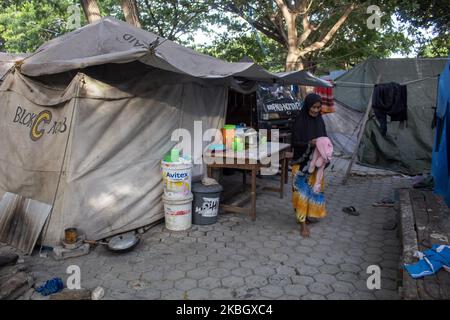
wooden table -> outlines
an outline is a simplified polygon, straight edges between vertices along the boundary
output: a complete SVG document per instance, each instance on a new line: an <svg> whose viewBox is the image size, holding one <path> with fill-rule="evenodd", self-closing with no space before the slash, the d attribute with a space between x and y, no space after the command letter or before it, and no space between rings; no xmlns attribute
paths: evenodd
<svg viewBox="0 0 450 320"><path fill-rule="evenodd" d="M251 204L250 208L245 208L240 206L221 204L220 206L225 212L229 212L249 214L253 221L256 219L256 178L257 174L261 169L270 167L269 159L278 152L279 160L278 168L281 169L280 180L280 188L267 187L266 190L274 191L280 193L280 198L283 198L285 178L285 173L287 169L287 161L284 152L290 148L290 144L272 142L268 142L263 148L266 152L256 149L245 150L240 152L231 152L221 151L217 152L207 151L203 156L204 160L208 167L208 176L212 178L212 169L228 168L251 171L251 193L250 191ZM244 173L244 187L246 182Z"/></svg>

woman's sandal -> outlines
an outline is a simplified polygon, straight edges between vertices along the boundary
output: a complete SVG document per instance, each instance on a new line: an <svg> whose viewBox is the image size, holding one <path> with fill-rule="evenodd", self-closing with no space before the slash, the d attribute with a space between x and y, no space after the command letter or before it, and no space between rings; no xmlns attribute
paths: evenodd
<svg viewBox="0 0 450 320"><path fill-rule="evenodd" d="M341 210L344 212L350 215L354 216L358 216L361 214L352 206L348 206L350 207L345 207Z"/></svg>

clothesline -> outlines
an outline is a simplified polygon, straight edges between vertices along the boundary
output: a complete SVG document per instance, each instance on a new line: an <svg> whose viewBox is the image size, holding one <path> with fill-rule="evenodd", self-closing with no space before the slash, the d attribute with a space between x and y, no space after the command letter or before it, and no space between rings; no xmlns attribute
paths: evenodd
<svg viewBox="0 0 450 320"><path fill-rule="evenodd" d="M353 82L342 82L338 81L333 84L336 86L346 87L344 86L352 87L359 87L372 88L376 85L374 84L361 83ZM439 76L429 76L431 77L420 78L422 79L417 79L409 81L402 83L399 84L403 85L407 85L418 82L425 81L425 80L437 78Z"/></svg>

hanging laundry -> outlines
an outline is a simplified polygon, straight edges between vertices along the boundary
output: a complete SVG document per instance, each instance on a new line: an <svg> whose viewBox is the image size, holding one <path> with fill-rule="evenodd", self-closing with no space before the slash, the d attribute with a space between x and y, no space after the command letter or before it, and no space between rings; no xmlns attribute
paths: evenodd
<svg viewBox="0 0 450 320"><path fill-rule="evenodd" d="M421 260L415 264L404 265L405 268L411 276L411 277L415 279L434 274L438 272L442 268L450 272L450 246L446 245L440 245L434 244L432 248L424 251L423 253L418 251L414 255Z"/></svg>
<svg viewBox="0 0 450 320"><path fill-rule="evenodd" d="M380 124L380 128L383 135L386 135L387 131L387 115L391 116L391 121L407 121L407 89L406 85L401 85L397 83L391 82L389 83L379 84L375 85L373 94L372 105L375 115Z"/></svg>
<svg viewBox="0 0 450 320"><path fill-rule="evenodd" d="M314 87L314 93L315 93L321 96L322 100L322 108L321 112L322 114L331 113L335 112L333 89L332 87ZM331 83L332 85L332 80L324 79L327 81Z"/></svg>

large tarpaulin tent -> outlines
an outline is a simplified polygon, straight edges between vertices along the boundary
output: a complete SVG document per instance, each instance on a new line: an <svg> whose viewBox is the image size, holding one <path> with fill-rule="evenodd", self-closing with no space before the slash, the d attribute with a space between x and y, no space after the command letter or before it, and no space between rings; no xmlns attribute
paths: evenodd
<svg viewBox="0 0 450 320"><path fill-rule="evenodd" d="M432 172L434 182L435 192L443 196L448 206L450 207L450 61L449 59L439 78L439 82L437 108L436 114L437 120L436 134L433 151Z"/></svg>
<svg viewBox="0 0 450 320"><path fill-rule="evenodd" d="M0 52L0 84L2 83L4 78L10 69L14 66L15 62L26 57L26 54L12 54Z"/></svg>
<svg viewBox="0 0 450 320"><path fill-rule="evenodd" d="M200 121L203 132L211 128L219 128L224 122L229 87L252 81L284 82L283 77L271 73L252 63L229 63L204 55L112 18L107 18L47 42L34 53L18 62L15 69L8 73L0 89L0 196L6 191L52 205L53 209L45 228L42 243L52 245L59 244L66 227L77 227L91 239L97 240L153 223L163 217L160 160L177 143L170 140L175 129L184 128L194 134L194 121ZM304 75L308 85L321 85L322 81L310 75ZM193 151L194 160L201 156L202 148ZM202 165L196 165L193 172L202 173Z"/></svg>
<svg viewBox="0 0 450 320"><path fill-rule="evenodd" d="M437 84L437 78L448 59L442 58L400 58L398 59L369 59L358 65L335 80L335 98L337 102L347 107L344 113L351 113L354 120L361 119L367 107L373 87L379 77L378 83L396 82L407 85L408 119L406 128L399 128L399 122L388 122L387 136L383 136L376 119L372 114L368 119L358 151L358 157L360 162L409 174L417 174L431 171L431 158L434 132L432 124L436 102ZM336 136L340 145L348 146L348 141L356 147L355 140L355 125L361 127L361 121L355 123L353 119L351 123L348 127L336 125L336 129L341 131ZM325 116L338 121L341 113L338 109L336 113Z"/></svg>

